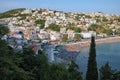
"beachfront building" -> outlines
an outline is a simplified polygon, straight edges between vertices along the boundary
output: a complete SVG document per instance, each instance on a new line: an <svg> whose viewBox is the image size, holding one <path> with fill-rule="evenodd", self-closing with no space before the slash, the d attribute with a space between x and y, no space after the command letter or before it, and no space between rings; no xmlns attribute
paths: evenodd
<svg viewBox="0 0 120 80"><path fill-rule="evenodd" d="M88 31L90 32L82 32L81 34L81 38L86 39L87 38L91 38L92 36L96 36L96 32L92 31Z"/></svg>

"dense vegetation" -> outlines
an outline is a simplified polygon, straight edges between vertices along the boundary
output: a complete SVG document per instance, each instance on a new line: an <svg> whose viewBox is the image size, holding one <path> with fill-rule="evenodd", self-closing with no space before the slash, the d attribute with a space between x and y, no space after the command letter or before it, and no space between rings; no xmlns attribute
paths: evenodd
<svg viewBox="0 0 120 80"><path fill-rule="evenodd" d="M77 27L73 24L70 23L66 26L68 31L68 29L74 30L74 32L79 33L81 32L81 28Z"/></svg>
<svg viewBox="0 0 120 80"><path fill-rule="evenodd" d="M79 34L75 34L74 37L74 41L80 41L81 39L81 35Z"/></svg>
<svg viewBox="0 0 120 80"><path fill-rule="evenodd" d="M62 38L62 42L67 42L68 38L68 35L63 35Z"/></svg>
<svg viewBox="0 0 120 80"><path fill-rule="evenodd" d="M105 29L105 28L100 25L96 24L92 24L88 29L88 31L96 31L97 33L101 33L102 32L103 33Z"/></svg>
<svg viewBox="0 0 120 80"><path fill-rule="evenodd" d="M60 26L53 23L51 24L46 28L49 29L50 29L54 31L60 32Z"/></svg>
<svg viewBox="0 0 120 80"><path fill-rule="evenodd" d="M25 20L27 16L31 16L31 14L18 14L17 16L21 17L20 18L19 20ZM29 20L28 19L28 21L29 21Z"/></svg>
<svg viewBox="0 0 120 80"><path fill-rule="evenodd" d="M106 33L108 35L112 35L113 32L112 29L103 27L102 25L94 24L92 24L88 29L88 31L95 31L99 34L100 33Z"/></svg>
<svg viewBox="0 0 120 80"><path fill-rule="evenodd" d="M120 80L120 71L110 69L112 68L110 67L108 62L100 68L100 80Z"/></svg>
<svg viewBox="0 0 120 80"><path fill-rule="evenodd" d="M18 9L10 10L6 12L0 14L0 18L6 18L19 16L17 15L24 10L24 8L20 8Z"/></svg>
<svg viewBox="0 0 120 80"><path fill-rule="evenodd" d="M40 20L36 20L35 23L36 25L39 24L41 29L43 29L45 25L45 20L44 20L38 19Z"/></svg>
<svg viewBox="0 0 120 80"><path fill-rule="evenodd" d="M0 48L0 80L75 80L73 79L78 80L82 80L82 78L80 72L77 71L78 66L76 66L76 65L72 60L71 64L70 64L68 69L62 64L52 64L48 63L47 59L44 53L40 51L38 55L37 55L33 52L32 48L22 50L24 51L22 52L18 52L20 53L16 52L18 53L14 52L11 48L10 50L7 46L3 46L5 47ZM1 41L0 42L2 42L2 44L6 44Z"/></svg>
<svg viewBox="0 0 120 80"><path fill-rule="evenodd" d="M9 31L10 30L6 27L0 24L0 36L2 36L8 33Z"/></svg>

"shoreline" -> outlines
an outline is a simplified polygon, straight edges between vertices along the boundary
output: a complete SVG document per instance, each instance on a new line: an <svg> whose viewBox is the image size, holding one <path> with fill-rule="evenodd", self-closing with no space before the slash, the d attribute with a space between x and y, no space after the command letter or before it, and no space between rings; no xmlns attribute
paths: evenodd
<svg viewBox="0 0 120 80"><path fill-rule="evenodd" d="M64 44L64 45L66 49L66 50L70 51L74 51L79 52L83 49L90 46L91 40L86 40L88 41L84 41L73 43ZM116 36L118 37L112 37L99 39L95 39L96 45L100 44L109 43L120 42L120 36Z"/></svg>

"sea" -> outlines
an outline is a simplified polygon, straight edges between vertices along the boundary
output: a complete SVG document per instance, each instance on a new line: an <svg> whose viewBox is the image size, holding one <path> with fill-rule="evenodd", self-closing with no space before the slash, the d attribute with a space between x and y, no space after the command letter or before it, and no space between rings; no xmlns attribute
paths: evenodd
<svg viewBox="0 0 120 80"><path fill-rule="evenodd" d="M116 69L120 71L120 42L115 42L117 43L111 43L97 44L96 47L96 58L98 70L98 72L102 65L103 65L107 62L109 62L109 64L114 71ZM76 58L75 61L78 65L79 67L79 71L83 73L83 76L87 75L86 74L88 60L89 52L89 47L85 47L87 48L82 49Z"/></svg>

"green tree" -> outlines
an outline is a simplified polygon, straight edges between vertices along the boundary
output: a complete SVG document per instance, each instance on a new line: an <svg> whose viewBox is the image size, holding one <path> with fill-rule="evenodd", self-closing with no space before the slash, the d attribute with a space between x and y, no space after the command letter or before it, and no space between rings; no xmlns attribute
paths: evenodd
<svg viewBox="0 0 120 80"><path fill-rule="evenodd" d="M21 52L19 56L22 60L22 61L20 65L20 67L24 69L26 71L30 71L34 68L35 64L35 60L36 56L35 58L35 53L31 47L27 48L24 48L22 54Z"/></svg>
<svg viewBox="0 0 120 80"><path fill-rule="evenodd" d="M111 80L119 80L120 78L120 71L116 71L116 69L113 73L113 76Z"/></svg>
<svg viewBox="0 0 120 80"><path fill-rule="evenodd" d="M80 34L75 34L74 38L76 39L80 39L81 35L80 37Z"/></svg>
<svg viewBox="0 0 120 80"><path fill-rule="evenodd" d="M16 16L22 17L18 20L25 20L27 16L30 16L32 14L19 14ZM29 21L28 19L27 21Z"/></svg>
<svg viewBox="0 0 120 80"><path fill-rule="evenodd" d="M86 76L86 80L98 80L98 73L97 68L96 55L95 41L95 39L92 35L91 42L90 49L88 61L87 71Z"/></svg>
<svg viewBox="0 0 120 80"><path fill-rule="evenodd" d="M72 23L68 23L67 26L67 31L69 29L74 30L74 32L80 33L81 32L81 28L80 28L76 26L74 26L76 25Z"/></svg>
<svg viewBox="0 0 120 80"><path fill-rule="evenodd" d="M77 27L74 27L74 32L80 33L81 32L81 28Z"/></svg>
<svg viewBox="0 0 120 80"><path fill-rule="evenodd" d="M103 33L105 29L105 28L100 25L96 24L92 24L88 29L90 31L96 31L98 33Z"/></svg>
<svg viewBox="0 0 120 80"><path fill-rule="evenodd" d="M60 32L60 26L53 23L49 25L47 29L50 29L54 31Z"/></svg>
<svg viewBox="0 0 120 80"><path fill-rule="evenodd" d="M53 73L50 73L50 66L48 62L47 58L43 52L41 51L39 51L38 55L35 55L36 59L35 57L35 63L34 61L35 64L33 70L32 68L32 72L34 75L35 80L49 80L50 76L48 75Z"/></svg>
<svg viewBox="0 0 120 80"><path fill-rule="evenodd" d="M69 80L68 77L68 73L69 75L68 71L64 65L65 64L60 63L62 64L52 64L50 68L50 74L51 72L49 80Z"/></svg>
<svg viewBox="0 0 120 80"><path fill-rule="evenodd" d="M0 24L0 36L2 36L8 33L9 33L9 31L8 27L5 26Z"/></svg>
<svg viewBox="0 0 120 80"><path fill-rule="evenodd" d="M78 14L74 17L76 18L74 19L79 21L81 17L85 16L85 14Z"/></svg>
<svg viewBox="0 0 120 80"><path fill-rule="evenodd" d="M16 52L10 47L8 43L3 40L0 39L0 80L27 80L31 79L30 74L29 72L25 71L21 68L20 69L19 64L21 61L19 57L18 56L17 58L18 54L16 54ZM7 28L3 26L2 25L3 28L0 27L0 35L4 35L8 33L9 32L8 28Z"/></svg>
<svg viewBox="0 0 120 80"><path fill-rule="evenodd" d="M108 62L100 68L100 80L119 80L120 78L120 71L114 70L112 70Z"/></svg>
<svg viewBox="0 0 120 80"><path fill-rule="evenodd" d="M120 29L119 27L116 31L116 34L119 35L120 35Z"/></svg>
<svg viewBox="0 0 120 80"><path fill-rule="evenodd" d="M67 35L63 35L62 40L62 42L67 42L68 38L68 36Z"/></svg>
<svg viewBox="0 0 120 80"><path fill-rule="evenodd" d="M117 20L118 20L119 23L120 21L120 15Z"/></svg>
<svg viewBox="0 0 120 80"><path fill-rule="evenodd" d="M81 38L80 34L75 34L74 39L74 41L80 41L81 39Z"/></svg>
<svg viewBox="0 0 120 80"><path fill-rule="evenodd" d="M107 22L108 20L106 17L102 17L102 20L103 22Z"/></svg>
<svg viewBox="0 0 120 80"><path fill-rule="evenodd" d="M108 35L112 35L113 33L112 29L106 28L108 29L106 29L102 32L105 33Z"/></svg>
<svg viewBox="0 0 120 80"><path fill-rule="evenodd" d="M25 71L21 68L19 67L19 63L22 61L18 59L17 56L17 55L12 48L8 47L8 45L5 41L1 40L0 39L0 44L3 44L1 45L0 46L0 80L26 80L30 79L30 73L26 71Z"/></svg>
<svg viewBox="0 0 120 80"><path fill-rule="evenodd" d="M40 24L40 28L43 29L45 25L45 20L38 19L40 20L36 20L35 22L36 26L38 24Z"/></svg>
<svg viewBox="0 0 120 80"><path fill-rule="evenodd" d="M112 72L111 67L110 67L108 62L100 68L100 76L101 80L111 80Z"/></svg>
<svg viewBox="0 0 120 80"><path fill-rule="evenodd" d="M68 68L69 75L69 79L67 80L82 80L82 78L81 74L78 70L78 66L72 59Z"/></svg>
<svg viewBox="0 0 120 80"><path fill-rule="evenodd" d="M67 31L69 29L75 30L74 29L75 24L73 23L68 23L66 27L67 27Z"/></svg>

